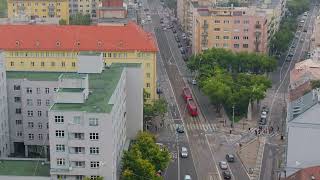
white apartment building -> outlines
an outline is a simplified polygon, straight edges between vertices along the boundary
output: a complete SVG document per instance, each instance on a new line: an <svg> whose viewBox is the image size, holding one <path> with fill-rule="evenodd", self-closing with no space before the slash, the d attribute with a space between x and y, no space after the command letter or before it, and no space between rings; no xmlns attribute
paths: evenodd
<svg viewBox="0 0 320 180"><path fill-rule="evenodd" d="M91 68L91 74L74 76L60 76L59 79L58 89L54 92L54 102L49 111L49 126L51 179L56 180L60 178L68 180L80 180L86 177L94 178L100 176L107 180L114 180L119 179L119 167L123 150L128 148L129 141L135 137L139 130L142 130L143 102L143 74L139 64L127 65L129 64L113 64L104 70L96 70L96 73L92 73L94 68ZM95 61L90 60L90 64Z"/></svg>
<svg viewBox="0 0 320 180"><path fill-rule="evenodd" d="M4 63L3 55L0 51L0 157L5 157L9 155L10 154L9 137L8 118L8 112L7 99L6 80L5 64Z"/></svg>

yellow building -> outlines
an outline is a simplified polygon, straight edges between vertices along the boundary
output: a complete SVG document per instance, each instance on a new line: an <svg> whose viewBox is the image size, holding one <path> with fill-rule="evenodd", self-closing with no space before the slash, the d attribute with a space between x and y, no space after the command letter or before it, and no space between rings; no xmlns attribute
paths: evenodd
<svg viewBox="0 0 320 180"><path fill-rule="evenodd" d="M69 18L69 1L67 0L40 0L42 1L36 0L28 0L24 1L18 0L8 0L8 18L30 17L49 18L57 18L66 20L68 24Z"/></svg>
<svg viewBox="0 0 320 180"><path fill-rule="evenodd" d="M0 49L4 50L6 67L6 71L29 71L66 72L77 72L77 56L79 52L86 51L102 52L105 63L105 65L109 65L114 62L125 63L141 63L144 70L144 88L150 94L149 99L156 99L156 53L158 49L153 36L143 30L137 25L133 23L129 23L124 26L67 26L45 25L0 25Z"/></svg>

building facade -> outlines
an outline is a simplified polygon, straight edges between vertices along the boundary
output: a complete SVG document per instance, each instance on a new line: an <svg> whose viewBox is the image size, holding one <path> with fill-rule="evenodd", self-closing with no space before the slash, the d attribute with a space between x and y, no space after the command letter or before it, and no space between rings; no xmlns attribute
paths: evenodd
<svg viewBox="0 0 320 180"><path fill-rule="evenodd" d="M198 8L196 12L195 17L193 20L192 48L192 52L197 54L204 50L215 47L216 48L223 48L230 49L236 52L242 51L253 52L260 52L264 53L267 52L267 21L265 15L259 12L254 9L243 7L238 8L230 7L223 7L219 8Z"/></svg>
<svg viewBox="0 0 320 180"><path fill-rule="evenodd" d="M8 72L7 81L9 115L10 135L10 144L13 155L19 156L23 155L26 157L48 157L49 136L48 131L49 126L48 121L48 112L49 108L53 103L53 92L58 86L58 75L50 73L46 73ZM51 77L42 79L40 76Z"/></svg>
<svg viewBox="0 0 320 180"><path fill-rule="evenodd" d="M137 25L133 23L128 23L127 25L121 26L64 26L42 25L37 26L27 25L0 25L0 37L2 40L0 43L0 49L4 49L4 57L7 71L22 71L35 72L39 71L54 72L77 72L79 67L78 54L84 51L90 51L101 52L104 60L104 65L108 66L113 63L141 63L144 71L144 87L148 94L148 99L156 99L156 53L158 49L153 36L142 29Z"/></svg>
<svg viewBox="0 0 320 180"><path fill-rule="evenodd" d="M7 95L6 82L6 78L5 65L3 55L0 51L0 129L1 127L0 134L0 157L5 157L9 155L10 154L9 137L9 133L8 114Z"/></svg>
<svg viewBox="0 0 320 180"><path fill-rule="evenodd" d="M16 0L8 0L7 4L8 8L8 18L13 18L11 19L17 18L30 17L37 18L50 19L50 18L57 19L55 18L66 20L67 24L69 21L69 2L66 0L61 0L51 1L47 0L43 1L33 0L24 1Z"/></svg>
<svg viewBox="0 0 320 180"><path fill-rule="evenodd" d="M128 148L129 140L134 138L140 129L142 131L143 101L143 75L142 70L139 65L135 67L126 67L122 65L111 64L111 66L100 73L87 75L87 78L77 78L73 75L71 80L69 76L59 78L59 86L54 96L55 104L49 109L49 119L50 149L51 179L55 179L77 180L87 176L93 179L100 176L105 179L114 180L118 179L119 168L123 150ZM73 84L72 88L69 84Z"/></svg>

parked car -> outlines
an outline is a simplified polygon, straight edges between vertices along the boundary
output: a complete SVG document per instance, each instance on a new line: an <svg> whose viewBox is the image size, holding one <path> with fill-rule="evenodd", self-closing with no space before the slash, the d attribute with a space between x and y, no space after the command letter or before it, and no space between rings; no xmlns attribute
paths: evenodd
<svg viewBox="0 0 320 180"><path fill-rule="evenodd" d="M219 164L220 169L225 170L229 169L228 168L227 162L223 161L220 161Z"/></svg>
<svg viewBox="0 0 320 180"><path fill-rule="evenodd" d="M184 129L183 125L180 125L180 123L177 127L176 131L179 133L184 133Z"/></svg>
<svg viewBox="0 0 320 180"><path fill-rule="evenodd" d="M223 171L223 178L226 179L231 179L231 175L230 171Z"/></svg>
<svg viewBox="0 0 320 180"><path fill-rule="evenodd" d="M185 54L185 49L182 47L180 47L180 50L181 54Z"/></svg>
<svg viewBox="0 0 320 180"><path fill-rule="evenodd" d="M261 118L259 121L259 125L266 125L267 123L267 119L265 118Z"/></svg>
<svg viewBox="0 0 320 180"><path fill-rule="evenodd" d="M181 157L183 158L187 158L188 156L188 151L186 147L181 147Z"/></svg>
<svg viewBox="0 0 320 180"><path fill-rule="evenodd" d="M177 42L180 42L180 39L177 37L175 38Z"/></svg>
<svg viewBox="0 0 320 180"><path fill-rule="evenodd" d="M232 154L226 154L226 160L229 162L234 162L235 160L235 156Z"/></svg>
<svg viewBox="0 0 320 180"><path fill-rule="evenodd" d="M191 81L192 85L196 85L197 83L196 79L194 79Z"/></svg>
<svg viewBox="0 0 320 180"><path fill-rule="evenodd" d="M179 41L178 46L180 49L182 46L182 45Z"/></svg>
<svg viewBox="0 0 320 180"><path fill-rule="evenodd" d="M184 180L191 180L191 176L189 175L185 175Z"/></svg>
<svg viewBox="0 0 320 180"><path fill-rule="evenodd" d="M267 117L267 112L266 111L262 111L261 114L261 119L266 119Z"/></svg>
<svg viewBox="0 0 320 180"><path fill-rule="evenodd" d="M187 56L185 55L186 54L182 55L183 60L186 61L188 60Z"/></svg>
<svg viewBox="0 0 320 180"><path fill-rule="evenodd" d="M173 33L177 33L176 29L172 28Z"/></svg>

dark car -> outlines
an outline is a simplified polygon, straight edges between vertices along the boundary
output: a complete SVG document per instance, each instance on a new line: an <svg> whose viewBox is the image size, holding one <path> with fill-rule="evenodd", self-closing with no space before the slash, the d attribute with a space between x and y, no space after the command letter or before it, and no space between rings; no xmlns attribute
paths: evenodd
<svg viewBox="0 0 320 180"><path fill-rule="evenodd" d="M179 48L183 46L182 45L179 41L178 46Z"/></svg>
<svg viewBox="0 0 320 180"><path fill-rule="evenodd" d="M181 54L185 54L185 50L182 46L180 49Z"/></svg>
<svg viewBox="0 0 320 180"><path fill-rule="evenodd" d="M235 160L235 156L232 154L226 154L226 160L229 162L234 162Z"/></svg>
<svg viewBox="0 0 320 180"><path fill-rule="evenodd" d="M175 38L177 42L180 42L180 39L177 37Z"/></svg>
<svg viewBox="0 0 320 180"><path fill-rule="evenodd" d="M179 133L184 133L184 127L182 125L178 125L177 129L175 130Z"/></svg>
<svg viewBox="0 0 320 180"><path fill-rule="evenodd" d="M172 29L173 33L177 33L176 29L172 28L174 29Z"/></svg>
<svg viewBox="0 0 320 180"><path fill-rule="evenodd" d="M188 60L188 58L185 54L183 55L182 56L183 60L186 61Z"/></svg>
<svg viewBox="0 0 320 180"><path fill-rule="evenodd" d="M223 171L223 175L224 179L231 179L231 175L230 171Z"/></svg>

